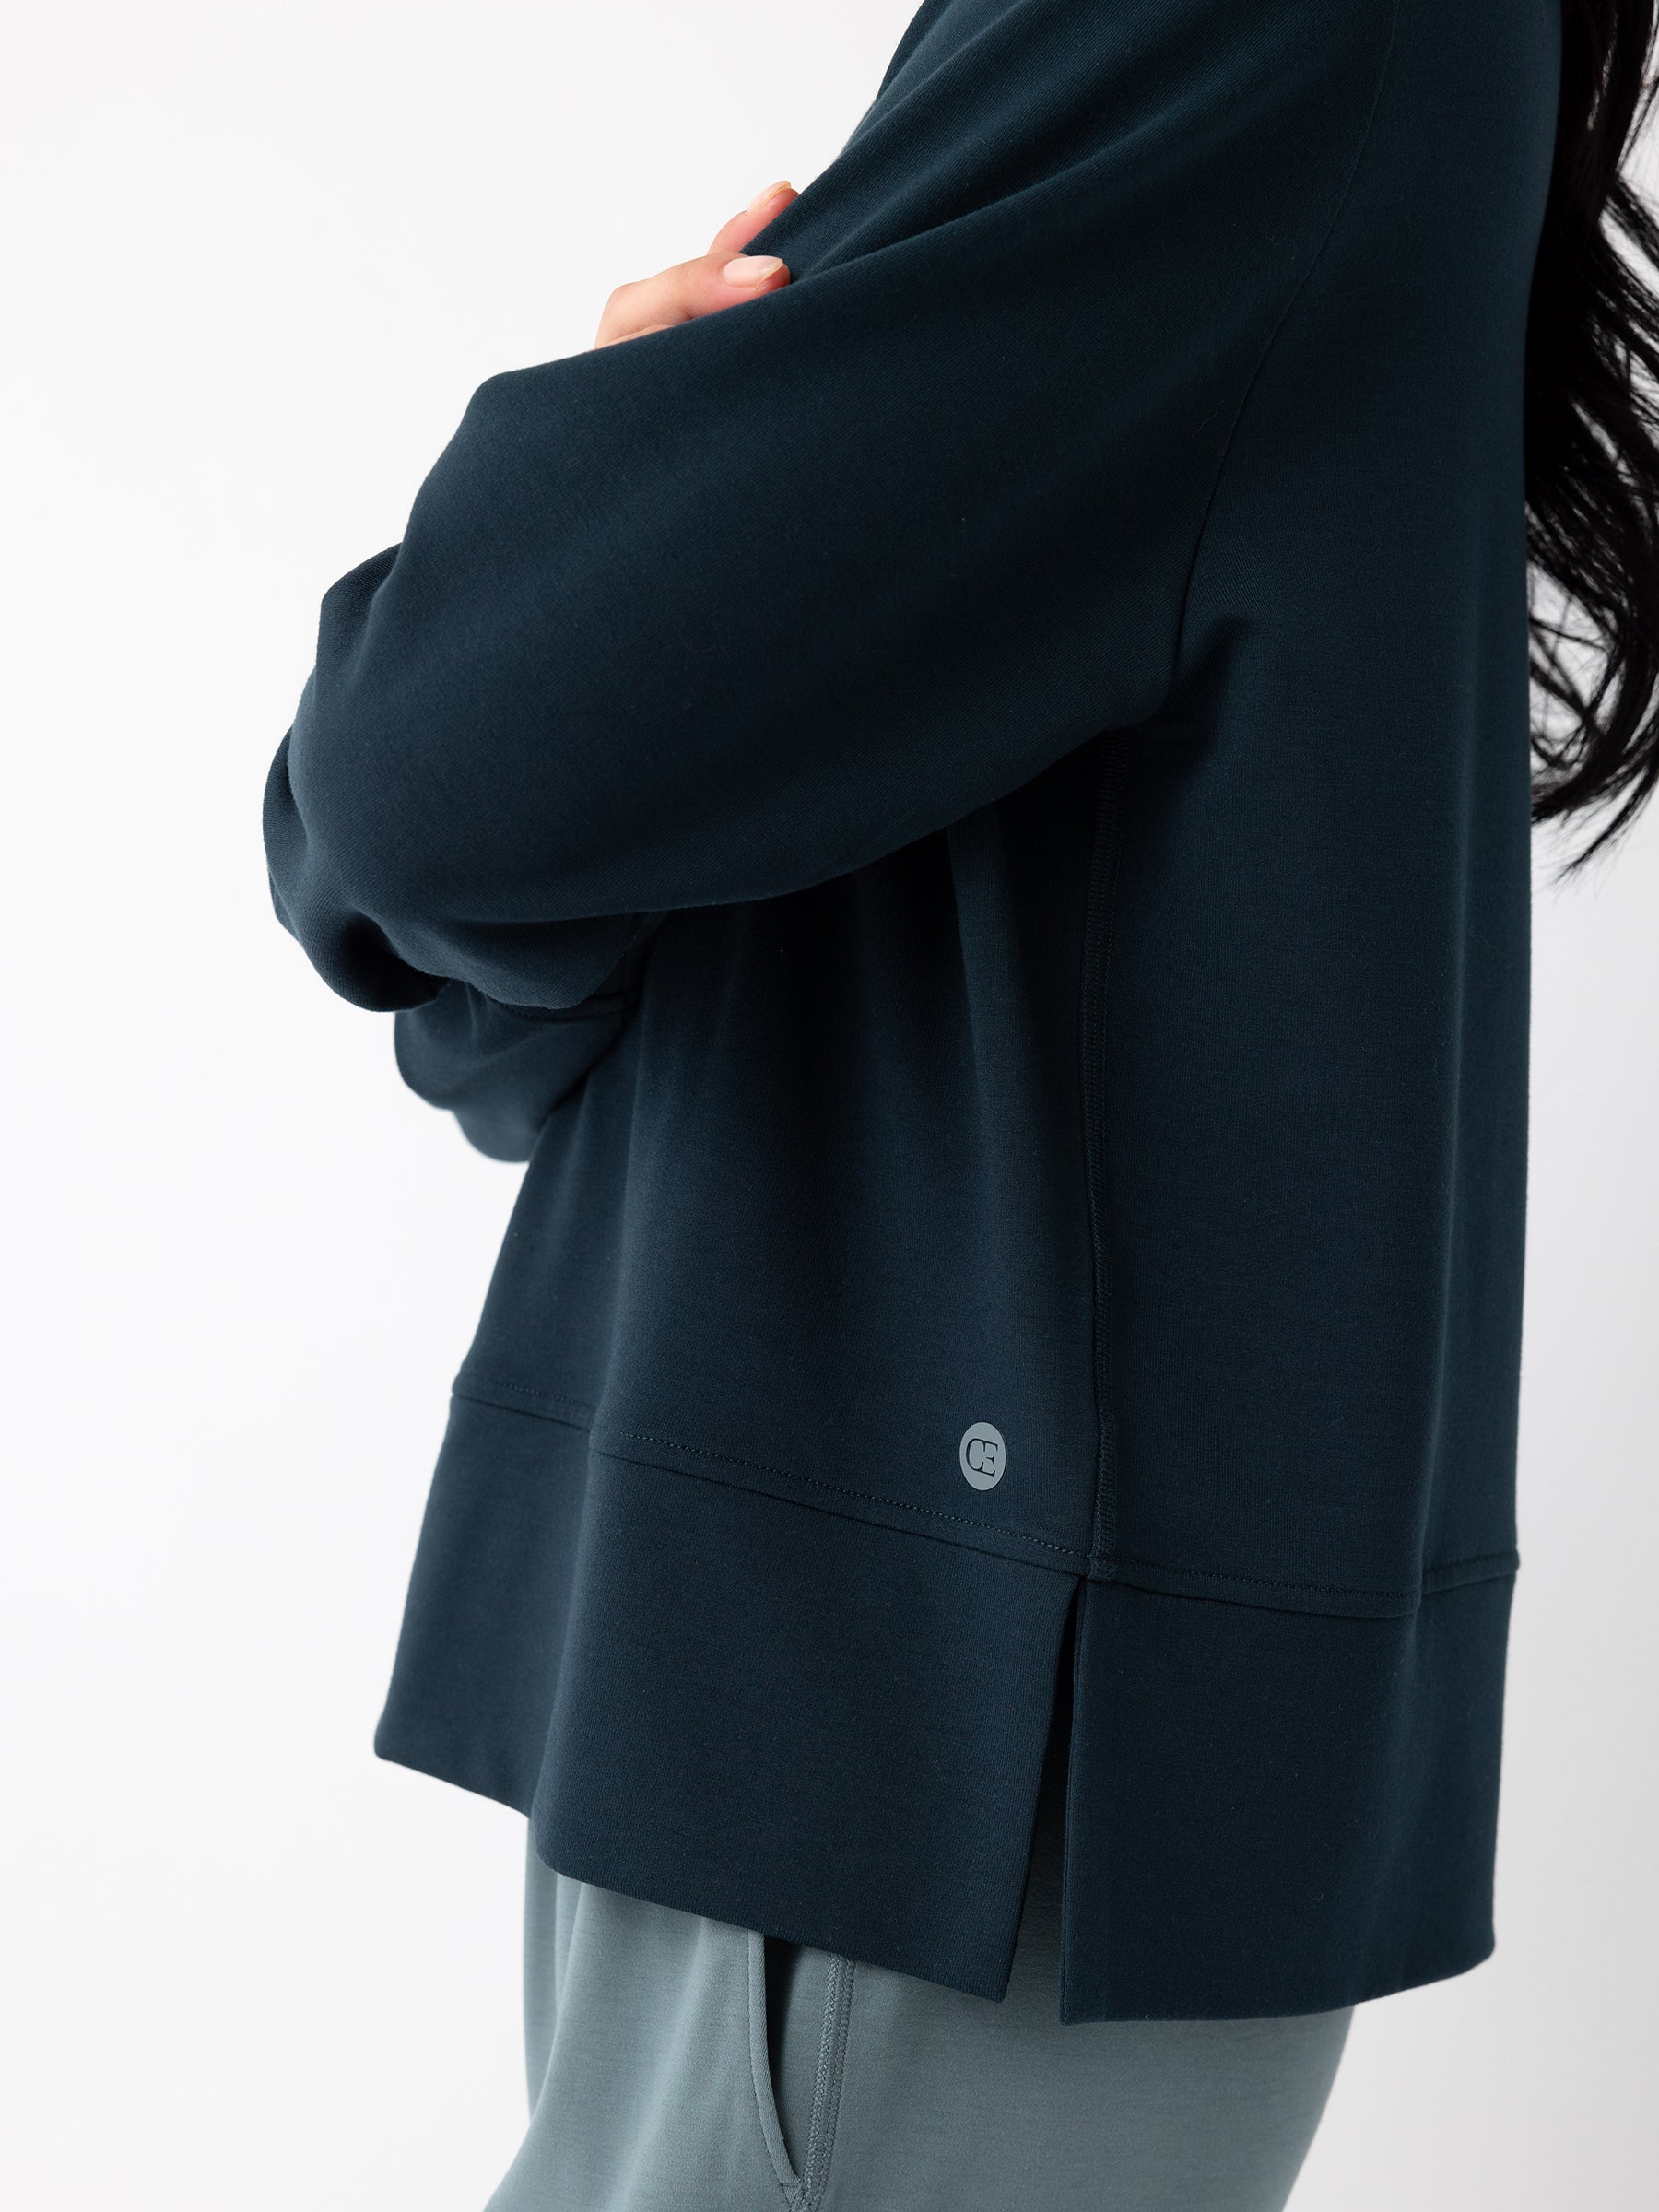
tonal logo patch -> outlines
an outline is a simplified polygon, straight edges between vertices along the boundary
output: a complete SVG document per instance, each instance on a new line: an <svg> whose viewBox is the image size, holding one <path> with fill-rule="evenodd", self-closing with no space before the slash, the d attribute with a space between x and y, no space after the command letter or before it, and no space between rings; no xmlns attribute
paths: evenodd
<svg viewBox="0 0 1659 2212"><path fill-rule="evenodd" d="M977 1490L987 1490L998 1483L1006 1469L1006 1448L1003 1436L994 1426L987 1422L975 1422L965 1430L958 1449L961 1472L968 1484Z"/></svg>

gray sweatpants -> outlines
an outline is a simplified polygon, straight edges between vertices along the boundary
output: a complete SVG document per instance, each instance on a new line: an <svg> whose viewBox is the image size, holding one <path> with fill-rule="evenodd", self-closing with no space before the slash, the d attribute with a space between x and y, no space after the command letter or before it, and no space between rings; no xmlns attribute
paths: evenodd
<svg viewBox="0 0 1659 2212"><path fill-rule="evenodd" d="M1241 2021L1061 2024L1057 2016L1061 1808L1046 1778L1010 1985L999 2003L608 1891L550 1871L528 1850L524 1937L525 2030L531 2117L527 2136L487 2212L1280 2212L1320 2120L1347 2031L1350 2010Z"/></svg>

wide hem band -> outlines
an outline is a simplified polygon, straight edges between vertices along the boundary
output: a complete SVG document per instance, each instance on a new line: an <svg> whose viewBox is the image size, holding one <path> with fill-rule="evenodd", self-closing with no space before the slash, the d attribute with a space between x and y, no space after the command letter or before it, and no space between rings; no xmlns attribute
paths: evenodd
<svg viewBox="0 0 1659 2212"><path fill-rule="evenodd" d="M1252 2017L1328 2009L1464 1971L1488 1954L1508 1575L1435 1592L1406 1615L1359 1618L1173 1594L1077 1575L594 1450L582 1429L457 1397L432 1488L376 1752L524 1812L545 1863L580 1879L994 1998L1006 1988L1058 1677L1068 1650L1071 1732L1060 2017L1066 2019Z"/></svg>

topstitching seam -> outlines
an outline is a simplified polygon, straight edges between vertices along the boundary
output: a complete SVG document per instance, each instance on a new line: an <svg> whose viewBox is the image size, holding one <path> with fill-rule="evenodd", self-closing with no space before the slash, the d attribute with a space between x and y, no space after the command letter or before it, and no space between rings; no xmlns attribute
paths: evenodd
<svg viewBox="0 0 1659 2212"><path fill-rule="evenodd" d="M1012 1544L1037 1547L1055 1553L1083 1572L1091 1563L1087 1554L1076 1548L968 1517L871 1492L856 1490L783 1467L641 1431L607 1428L599 1433L769 1474L787 1482L821 1489L856 1503L878 1505L963 1527L986 1539L1003 1538ZM1242 1587L1300 1591L1314 1594L1390 1599L1419 1599L1439 1579L1479 1567L1508 1568L1517 1558L1512 1548L1472 1555L1426 1567L1421 1585L1378 1589L1366 1586L1280 1580L1174 1565L1133 1555L1116 1555L1116 1563L1177 1577L1222 1581ZM594 1433L590 1423L513 1406L457 1382L453 1394L477 1403ZM524 1395L571 1405L583 1403L504 1381L501 1386ZM595 1441L594 1448L606 1456L638 1464ZM1006 1552L990 1551L987 1556L1006 1558Z"/></svg>
<svg viewBox="0 0 1659 2212"><path fill-rule="evenodd" d="M838 2126L855 1966L851 1958L830 1953L807 2148L803 2160L803 2183L799 2212L814 2212L828 2183Z"/></svg>
<svg viewBox="0 0 1659 2212"><path fill-rule="evenodd" d="M985 1535L1046 1549L1081 1567L1088 1556L1079 1548L940 1509L843 1486L786 1467L652 1433L607 1427L601 1433L746 1468L789 1482L806 1485L858 1502L875 1504L969 1528ZM496 1376L498 1387L518 1395L592 1411L583 1401L515 1383L503 1376ZM491 1406L501 1403L469 1384L480 1376L476 1369L466 1383L458 1379L452 1386L453 1394ZM561 1420L571 1427L591 1428L592 1423L557 1416L535 1416ZM519 1410L509 1405L503 1410Z"/></svg>
<svg viewBox="0 0 1659 2212"><path fill-rule="evenodd" d="M759 1931L749 1930L747 1947L747 1973L750 2074L759 2126L778 2188L791 2212L800 2212L805 2201L802 2178L788 2169L788 2156L771 2077L771 2056L766 2024L764 1937ZM769 2125L768 2101L772 2109Z"/></svg>
<svg viewBox="0 0 1659 2212"><path fill-rule="evenodd" d="M1034 1545L1081 1563L1088 1556L1074 1547L988 1523L906 1500L851 1488L791 1469L645 1432L606 1428L602 1433L740 1466L825 1490L858 1501L877 1504L971 1528L987 1535L1004 1536L1016 1543Z"/></svg>
<svg viewBox="0 0 1659 2212"><path fill-rule="evenodd" d="M475 1381L492 1382L500 1389L515 1395L541 1400L545 1403L578 1408L585 1418L570 1421L572 1426L588 1427L596 1409L591 1402L521 1383L500 1371L474 1367L452 1384L452 1394L489 1405L502 1404L480 1390L470 1386ZM563 1419L568 1417L547 1415L539 1418ZM514 1410L510 1405L502 1409Z"/></svg>
<svg viewBox="0 0 1659 2212"><path fill-rule="evenodd" d="M1117 1564L1137 1567L1170 1575L1222 1581L1252 1587L1306 1591L1312 1594L1399 1599L1420 1595L1420 1585L1377 1588L1359 1585L1331 1584L1242 1575L1230 1571L1171 1566L1156 1560L1118 1554ZM1425 1570L1425 1580L1514 1559L1513 1551L1500 1551L1472 1556Z"/></svg>

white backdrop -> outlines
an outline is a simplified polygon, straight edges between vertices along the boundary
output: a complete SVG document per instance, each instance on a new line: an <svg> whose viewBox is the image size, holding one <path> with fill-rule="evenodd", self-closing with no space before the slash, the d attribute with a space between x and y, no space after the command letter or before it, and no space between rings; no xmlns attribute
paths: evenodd
<svg viewBox="0 0 1659 2212"><path fill-rule="evenodd" d="M485 375L585 347L610 287L688 254L761 183L823 167L870 99L911 0L770 8L758 0L0 0L3 205L6 913L6 1460L0 1558L1 2195L28 2211L479 2212L523 2130L517 1954L523 1822L502 1808L374 1760L370 1747L443 1408L517 1182L398 1085L388 1023L334 1000L271 917L258 835L259 789L310 664L317 597L333 578L400 535L410 495ZM1362 2009L1295 2212L1641 2207L1658 2164L1654 1555L1659 1434L1659 819L1591 885L1540 896L1521 1577L1511 1681L1497 1959L1464 1979Z"/></svg>

